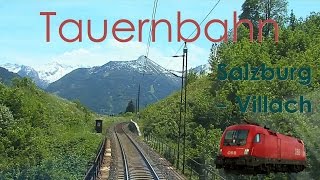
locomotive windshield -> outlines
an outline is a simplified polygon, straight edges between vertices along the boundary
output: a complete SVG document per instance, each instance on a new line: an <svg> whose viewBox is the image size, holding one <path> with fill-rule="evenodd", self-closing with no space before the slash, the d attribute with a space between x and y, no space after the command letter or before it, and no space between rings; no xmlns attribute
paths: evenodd
<svg viewBox="0 0 320 180"><path fill-rule="evenodd" d="M224 145L227 146L241 146L246 144L246 142L249 130L229 130L228 132L227 130L224 140Z"/></svg>

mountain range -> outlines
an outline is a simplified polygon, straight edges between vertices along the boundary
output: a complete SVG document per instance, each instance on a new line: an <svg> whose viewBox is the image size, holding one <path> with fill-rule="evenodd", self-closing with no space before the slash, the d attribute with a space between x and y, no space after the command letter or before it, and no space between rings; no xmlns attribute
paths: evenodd
<svg viewBox="0 0 320 180"><path fill-rule="evenodd" d="M11 72L4 68L0 67L0 82L1 82L5 84L10 84L12 79L16 78L17 77L21 77L18 74Z"/></svg>
<svg viewBox="0 0 320 180"><path fill-rule="evenodd" d="M84 68L76 69L59 80L49 85L47 91L54 93L67 99L73 100L77 99L85 105L95 111L101 113L106 113L110 114L123 112L131 99L136 103L140 84L140 108L160 100L180 88L180 78L175 76L159 65L144 56L140 56L137 60L127 61L111 61L106 64L105 65L91 68Z"/></svg>
<svg viewBox="0 0 320 180"><path fill-rule="evenodd" d="M209 63L206 64L197 66L198 67L192 68L188 71L190 71L196 73L197 75L206 74L210 73L211 71L211 67Z"/></svg>
<svg viewBox="0 0 320 180"><path fill-rule="evenodd" d="M51 63L35 67L34 68L29 66L14 64L7 63L7 64L0 65L0 67L2 67L6 69L11 72L15 73L22 77L28 77L32 79L40 88L45 89L51 83L59 79L73 70L83 66L72 66L60 64L56 62L52 62L54 63Z"/></svg>
<svg viewBox="0 0 320 180"><path fill-rule="evenodd" d="M125 61L111 61L101 66L92 67L70 66L54 62L49 64L33 68L29 66L13 64L8 64L0 65L9 70L1 69L1 74L12 77L13 76L29 77L41 88L64 98L71 100L78 100L87 107L96 112L106 114L111 114L123 112L130 100L136 102L140 86L140 95L139 104L141 108L164 98L180 88L181 78L162 67L153 61L141 55L137 60ZM198 74L208 73L210 66L207 64L189 70ZM6 78L6 83L10 78Z"/></svg>

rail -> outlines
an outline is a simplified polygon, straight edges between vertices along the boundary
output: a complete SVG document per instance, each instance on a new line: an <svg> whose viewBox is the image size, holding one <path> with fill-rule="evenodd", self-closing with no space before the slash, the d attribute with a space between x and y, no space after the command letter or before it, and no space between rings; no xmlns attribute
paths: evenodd
<svg viewBox="0 0 320 180"><path fill-rule="evenodd" d="M85 175L84 180L94 180L98 179L100 169L104 159L104 153L106 149L106 145L107 137L105 137L100 144L97 154L93 163L90 167ZM137 150L138 152L141 156L143 161L145 162L146 166L149 170L153 179L158 180L160 179L156 172L144 154L143 154L141 149L134 141L125 131L122 125L121 129L125 135ZM124 178L125 180L129 180L130 179L129 172L129 167L125 152L123 147L119 139L118 134L115 129L115 131L116 137L119 143L122 156L123 160L124 170Z"/></svg>
<svg viewBox="0 0 320 180"><path fill-rule="evenodd" d="M124 153L124 149L121 143L120 142L120 138L119 140L118 133L116 131L115 129L115 131L116 137L119 143L122 156L123 163L124 169L124 174L125 180L129 180L129 171L128 164L125 152Z"/></svg>
<svg viewBox="0 0 320 180"><path fill-rule="evenodd" d="M99 150L95 159L95 160L92 165L87 172L84 178L84 180L96 180L99 174L100 169L103 162L104 154L106 146L105 148L105 146L107 138L105 137L100 145Z"/></svg>
<svg viewBox="0 0 320 180"><path fill-rule="evenodd" d="M123 126L122 129L124 133L135 147L138 151L141 156L148 167L148 168L150 171L152 175L155 180L159 180L160 179L156 172L155 171L150 163L142 152L142 151L138 146L128 134L124 131Z"/></svg>

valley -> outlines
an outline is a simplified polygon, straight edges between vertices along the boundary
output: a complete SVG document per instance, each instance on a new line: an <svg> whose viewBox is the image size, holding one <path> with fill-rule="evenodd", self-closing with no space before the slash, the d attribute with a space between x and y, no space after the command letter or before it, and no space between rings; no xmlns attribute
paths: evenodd
<svg viewBox="0 0 320 180"><path fill-rule="evenodd" d="M180 83L181 79L174 74L145 56L139 56L136 60L126 61L111 61L101 66L91 67L79 66L81 65L74 66L66 65L55 62L35 67L15 64L6 64L0 65L18 76L31 78L36 85L48 92L52 93L69 100L75 101L79 101L94 112L105 114L116 114L124 112L129 101L136 102L138 93L139 85L141 94L140 101L140 107L143 108L166 97L180 88ZM191 69L191 71L197 74L209 72L208 64Z"/></svg>

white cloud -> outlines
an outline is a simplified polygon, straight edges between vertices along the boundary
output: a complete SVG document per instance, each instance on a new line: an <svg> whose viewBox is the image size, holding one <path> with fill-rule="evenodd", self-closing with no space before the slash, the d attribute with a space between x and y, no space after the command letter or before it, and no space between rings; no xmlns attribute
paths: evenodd
<svg viewBox="0 0 320 180"><path fill-rule="evenodd" d="M188 48L189 48L190 63L191 67L193 67L205 64L206 63L208 63L209 53L210 55L210 49L205 49L195 45L196 44L190 44Z"/></svg>
<svg viewBox="0 0 320 180"><path fill-rule="evenodd" d="M55 56L47 58L49 60L37 60L33 59L32 64L26 64L24 65L38 66L54 62L57 62L61 64L76 66L100 66L110 61L122 61L135 60L140 56L146 54L146 50L147 46L145 43L135 41L131 41L127 43L122 43L115 40L108 40L105 44L101 45L95 45L89 48L82 48L71 50ZM170 55L174 55L176 49L161 49L151 45L149 53L149 58L162 66L167 69L179 71L182 65L182 58L174 58ZM189 51L188 56L188 66L193 67L207 63L209 51L193 44L188 44ZM23 60L18 60L15 62L27 62L24 56ZM40 63L42 64L34 64L35 62Z"/></svg>
<svg viewBox="0 0 320 180"><path fill-rule="evenodd" d="M94 48L86 49L82 48L70 51L57 56L51 58L50 62L57 62L62 64L71 65L76 65L93 66L103 64L106 60L105 56L100 52L99 48L95 47Z"/></svg>

